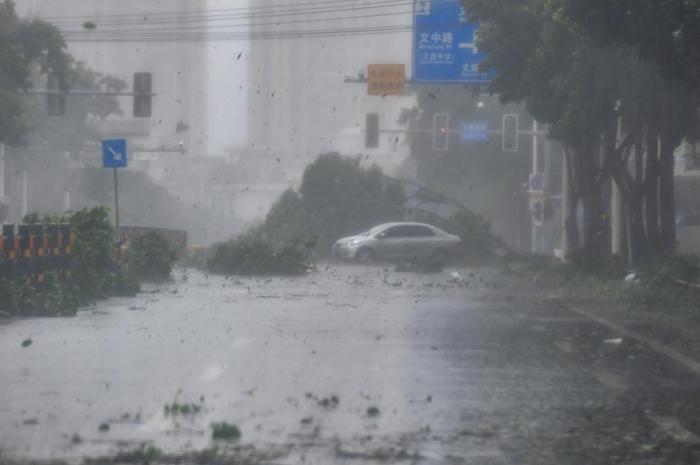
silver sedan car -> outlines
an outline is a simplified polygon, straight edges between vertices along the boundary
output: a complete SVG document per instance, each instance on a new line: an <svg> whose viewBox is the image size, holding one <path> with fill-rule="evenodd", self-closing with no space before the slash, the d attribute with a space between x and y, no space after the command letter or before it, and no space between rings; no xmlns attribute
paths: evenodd
<svg viewBox="0 0 700 465"><path fill-rule="evenodd" d="M341 238L333 246L333 257L341 259L353 259L363 263L370 263L376 260L389 260L393 261L410 260L418 260L442 264L457 251L461 240L458 236L451 235L436 227L428 224L402 222L400 223L387 223L376 226L367 231L354 236Z"/></svg>

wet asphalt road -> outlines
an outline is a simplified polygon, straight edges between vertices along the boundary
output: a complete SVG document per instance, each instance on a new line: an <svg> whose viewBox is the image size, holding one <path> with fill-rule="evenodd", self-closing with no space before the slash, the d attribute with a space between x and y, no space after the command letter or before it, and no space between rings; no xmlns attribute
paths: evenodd
<svg viewBox="0 0 700 465"><path fill-rule="evenodd" d="M206 276L194 271L179 272L175 283L148 287L138 297L105 301L73 318L12 320L0 324L0 462L16 459L64 459L70 461L128 450L144 443L158 447L174 462L190 451L214 447L254 463L357 463L364 462L440 464L700 464L700 379L666 357L612 331L528 290L500 284L498 272L461 270L464 282L451 282L450 270L428 275L401 273L380 267L322 266L318 272L303 278L241 279ZM210 423L222 421L239 425L243 436L235 448L211 439ZM163 407L174 402L202 407L196 414L168 416Z"/></svg>

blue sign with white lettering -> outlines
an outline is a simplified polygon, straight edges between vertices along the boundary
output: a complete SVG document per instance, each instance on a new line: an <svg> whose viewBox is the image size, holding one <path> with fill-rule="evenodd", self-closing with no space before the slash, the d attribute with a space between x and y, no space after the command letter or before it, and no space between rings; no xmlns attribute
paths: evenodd
<svg viewBox="0 0 700 465"><path fill-rule="evenodd" d="M102 140L103 162L103 166L106 168L118 168L127 167L127 145L125 139L114 139L110 140Z"/></svg>
<svg viewBox="0 0 700 465"><path fill-rule="evenodd" d="M489 136L488 129L488 122L482 121L478 121L474 122L463 122L461 128L461 141L488 141Z"/></svg>
<svg viewBox="0 0 700 465"><path fill-rule="evenodd" d="M434 82L489 83L495 75L494 71L483 73L479 71L479 64L486 58L486 54L479 50L476 44L477 24L467 22L467 15L460 0L414 0L413 70L413 76L415 81Z"/></svg>

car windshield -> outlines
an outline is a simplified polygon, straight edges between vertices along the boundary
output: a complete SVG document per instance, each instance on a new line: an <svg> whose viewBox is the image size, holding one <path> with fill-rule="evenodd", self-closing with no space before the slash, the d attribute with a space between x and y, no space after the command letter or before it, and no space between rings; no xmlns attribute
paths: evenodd
<svg viewBox="0 0 700 465"><path fill-rule="evenodd" d="M298 465L605 465L700 464L700 0L0 0L0 465Z"/></svg>
<svg viewBox="0 0 700 465"><path fill-rule="evenodd" d="M370 229L359 234L359 235L364 236L373 236L386 229L388 227L384 226L377 226Z"/></svg>

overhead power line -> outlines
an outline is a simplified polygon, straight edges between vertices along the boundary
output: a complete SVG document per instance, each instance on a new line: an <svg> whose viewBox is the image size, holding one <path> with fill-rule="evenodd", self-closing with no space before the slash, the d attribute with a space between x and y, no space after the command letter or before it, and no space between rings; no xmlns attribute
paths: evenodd
<svg viewBox="0 0 700 465"><path fill-rule="evenodd" d="M368 19L392 17L402 17L413 14L412 10L410 11L399 11L387 13L377 13L371 14L342 16L323 18L300 19L281 21L274 21L254 23L202 25L200 26L186 25L155 28L151 27L111 29L95 31L73 30L61 30L66 35L82 35L88 37L107 33L111 34L117 32L121 34L148 32L162 32L201 31L214 31L224 29L235 29L266 26L274 26L294 24L306 24L336 22L340 21L343 22L361 19Z"/></svg>
<svg viewBox="0 0 700 465"><path fill-rule="evenodd" d="M304 15L312 15L371 9L382 9L412 5L412 1L402 0L380 0L366 1L359 4L355 2L350 5L345 1L330 0L325 2L314 2L308 4L321 4L325 6L312 8L301 6L304 4L288 5L282 5L273 9L251 9L247 11L233 13L229 10L204 10L195 12L189 11L181 11L166 15L154 13L146 13L123 15L100 14L69 17L45 17L41 18L58 26L81 26L86 22L95 22L98 26L119 25L152 24L219 21L230 19L241 19L282 17Z"/></svg>
<svg viewBox="0 0 700 465"><path fill-rule="evenodd" d="M260 32L202 32L168 33L145 33L125 35L114 34L97 37L66 37L66 41L75 42L192 42L225 41L263 40L276 39L317 38L346 37L411 32L414 27L406 25L385 26L354 28L343 28Z"/></svg>

